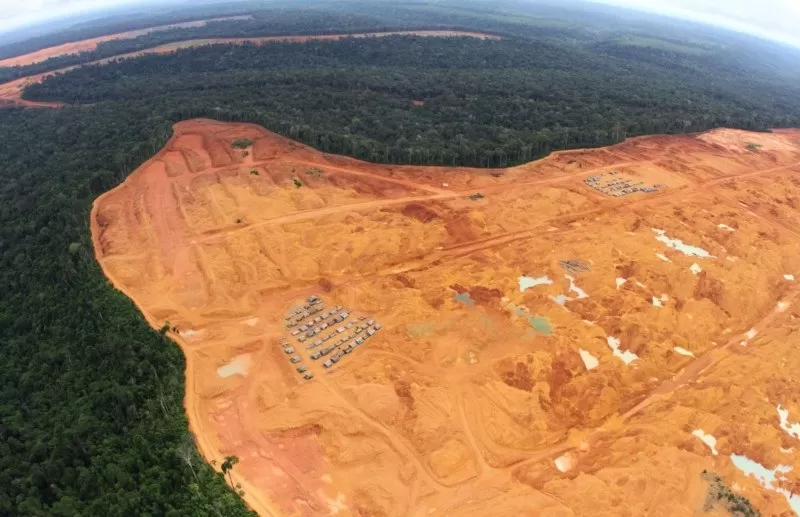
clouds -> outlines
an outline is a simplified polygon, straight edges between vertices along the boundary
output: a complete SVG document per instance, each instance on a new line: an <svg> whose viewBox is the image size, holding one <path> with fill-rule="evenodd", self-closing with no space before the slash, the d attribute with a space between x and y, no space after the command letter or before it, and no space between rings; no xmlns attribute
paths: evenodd
<svg viewBox="0 0 800 517"><path fill-rule="evenodd" d="M598 2L648 11L673 17L706 23L765 38L779 41L800 47L800 3L795 0L671 0L667 3L662 0L592 0Z"/></svg>
<svg viewBox="0 0 800 517"><path fill-rule="evenodd" d="M136 0L118 0L114 1L92 0L0 0L0 32L22 27L35 22L56 19L60 17L133 3Z"/></svg>

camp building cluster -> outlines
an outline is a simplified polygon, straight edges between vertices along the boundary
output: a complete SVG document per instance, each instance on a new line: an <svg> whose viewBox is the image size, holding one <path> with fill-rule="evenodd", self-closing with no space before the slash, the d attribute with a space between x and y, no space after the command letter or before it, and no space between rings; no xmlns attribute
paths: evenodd
<svg viewBox="0 0 800 517"><path fill-rule="evenodd" d="M618 172L612 171L607 173L603 173L585 178L584 183L589 187L605 195L616 197L620 197L639 192L648 193L657 192L662 185L658 184L650 186L644 186L644 181L633 182L636 180L621 177L617 177Z"/></svg>
<svg viewBox="0 0 800 517"><path fill-rule="evenodd" d="M326 368L330 368L346 355L351 353L381 329L382 325L363 315L351 318L351 312L345 308L338 306L328 309L320 298L315 295L309 297L303 305L294 309L285 317L286 327L299 344L304 345L312 360L318 360L327 357L322 364ZM303 361L287 338L283 337L280 343L292 364L297 364L296 371L309 381L314 375L305 365L299 364Z"/></svg>

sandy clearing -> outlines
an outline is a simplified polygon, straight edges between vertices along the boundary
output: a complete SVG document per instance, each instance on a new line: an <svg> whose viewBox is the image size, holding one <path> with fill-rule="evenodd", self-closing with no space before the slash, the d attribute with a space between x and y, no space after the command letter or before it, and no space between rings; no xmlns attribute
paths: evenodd
<svg viewBox="0 0 800 517"><path fill-rule="evenodd" d="M131 39L154 32L178 28L190 28L203 26L210 22L227 20L250 19L251 15L244 15L185 22L159 26L113 34L50 47L26 54L0 60L0 67L25 66L63 55L75 54L95 50L98 44L107 41Z"/></svg>
<svg viewBox="0 0 800 517"><path fill-rule="evenodd" d="M800 366L791 353L792 309L800 290L781 278L800 264L796 233L785 221L744 208L719 194L727 183L790 179L800 160L800 133L777 133L774 148L795 150L744 154L748 159L722 176L690 181L679 177L686 161L701 165L721 151L694 137L646 137L601 150L564 152L505 172L500 179L473 169L380 166L320 153L251 125L195 120L179 123L169 144L118 187L95 200L91 217L95 253L108 278L137 304L155 329L166 319L193 334L173 336L187 355L186 412L202 453L209 460L235 453L242 459L233 476L244 485L246 501L262 515L506 515L535 509L568 515L609 507L605 487L613 483L618 513L643 514L655 506L670 515L690 515L706 496L698 474L710 466L708 447L684 429L697 429L696 419L718 416L716 448L725 453L743 429L770 442L785 434L774 423L775 404L789 399L792 383L786 378ZM316 379L302 382L278 346L286 310L312 293L380 320L385 325L379 336L328 371L297 348ZM675 187L657 195L611 200L581 188L583 174L637 158L643 162L658 160L676 175ZM687 272L693 258L675 252L672 263L654 257L651 226L724 257L721 245L739 261L710 261L696 277ZM544 283L520 293L520 271L560 279L559 258L591 259L592 269L573 278L591 297L552 302L565 285ZM768 382L771 391L788 393L770 405L757 397L742 411L753 382ZM510 307L521 307L552 325L552 335L539 334ZM762 498L755 492L747 494L765 515L785 512L785 500ZM232 140L245 137L256 141L248 158L229 147ZM219 369L248 354L247 375ZM707 390L709 386L743 387L739 397ZM723 215L738 232L719 232L714 221ZM760 338L735 349L750 328ZM478 204L468 198L476 187L488 196ZM609 278L628 278L640 288L610 283ZM635 354L638 359L626 364L613 354ZM458 303L456 293L467 293L473 304ZM306 180L299 190L291 182L297 173ZM665 304L656 311L644 311L657 299ZM683 357L689 342L696 359ZM591 164L572 171L576 159ZM787 181L776 192L798 188ZM744 483L733 469L722 473ZM736 443L746 453L751 439ZM664 156L681 156L671 167Z"/></svg>

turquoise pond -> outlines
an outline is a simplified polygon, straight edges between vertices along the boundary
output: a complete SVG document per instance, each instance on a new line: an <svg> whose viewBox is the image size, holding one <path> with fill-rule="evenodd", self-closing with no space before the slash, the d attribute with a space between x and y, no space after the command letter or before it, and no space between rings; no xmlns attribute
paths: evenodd
<svg viewBox="0 0 800 517"><path fill-rule="evenodd" d="M552 333L552 328L550 322L546 317L537 315L529 315L529 313L520 307L515 307L514 312L517 316L526 318L533 329L539 333L548 335Z"/></svg>
<svg viewBox="0 0 800 517"><path fill-rule="evenodd" d="M468 306L472 306L473 305L473 301L471 298L469 293L459 293L455 295L455 300L464 304Z"/></svg>

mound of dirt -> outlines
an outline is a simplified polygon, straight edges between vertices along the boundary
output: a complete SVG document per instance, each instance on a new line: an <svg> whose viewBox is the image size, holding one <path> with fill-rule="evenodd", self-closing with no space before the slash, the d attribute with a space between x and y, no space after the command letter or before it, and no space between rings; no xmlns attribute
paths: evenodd
<svg viewBox="0 0 800 517"><path fill-rule="evenodd" d="M415 219L423 223L428 223L436 219L440 219L436 212L428 207L417 203L411 203L402 208L401 212L404 216Z"/></svg>

